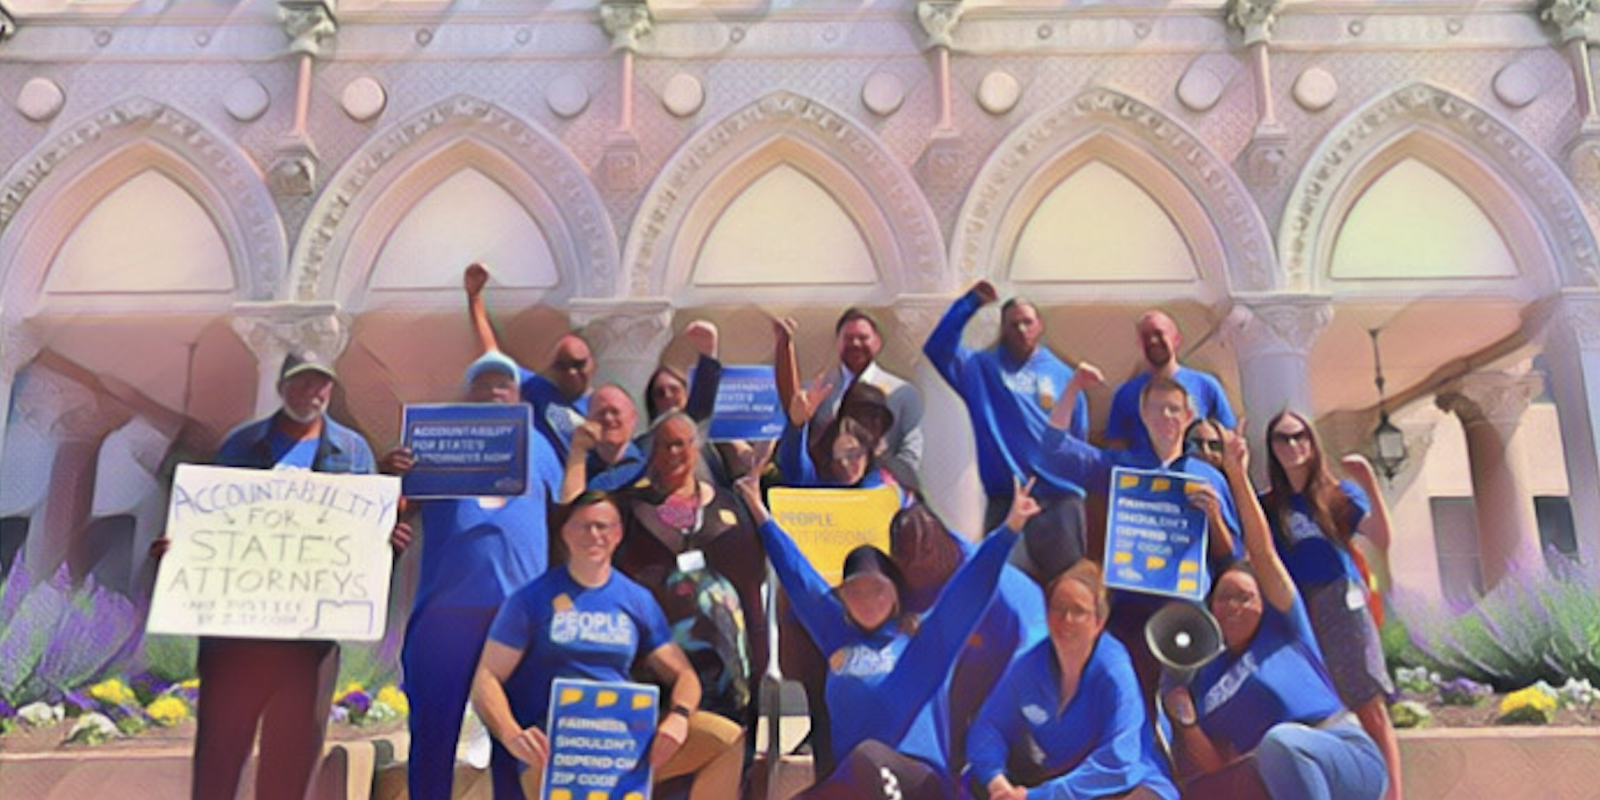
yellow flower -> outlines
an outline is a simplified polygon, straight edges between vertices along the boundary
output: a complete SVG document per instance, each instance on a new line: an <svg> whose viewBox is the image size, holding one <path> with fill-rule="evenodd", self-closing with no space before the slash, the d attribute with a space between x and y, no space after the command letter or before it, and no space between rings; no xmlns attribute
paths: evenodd
<svg viewBox="0 0 1600 800"><path fill-rule="evenodd" d="M380 690L376 698L377 701L383 703L403 715L409 714L409 702L407 696L397 687L391 684L384 687Z"/></svg>
<svg viewBox="0 0 1600 800"><path fill-rule="evenodd" d="M201 681L196 677L183 681L178 684L178 687L184 689L198 689Z"/></svg>
<svg viewBox="0 0 1600 800"><path fill-rule="evenodd" d="M181 699L172 695L162 695L151 702L145 709L148 716L157 723L163 726L172 726L188 718L190 712L187 704Z"/></svg>
<svg viewBox="0 0 1600 800"><path fill-rule="evenodd" d="M1531 708L1539 712L1549 714L1557 708L1557 699L1535 686L1531 686L1508 694L1501 701L1499 710L1502 715L1524 708Z"/></svg>
<svg viewBox="0 0 1600 800"><path fill-rule="evenodd" d="M113 678L90 687L90 694L93 698L109 705L122 706L136 702L136 697L131 688L118 678Z"/></svg>

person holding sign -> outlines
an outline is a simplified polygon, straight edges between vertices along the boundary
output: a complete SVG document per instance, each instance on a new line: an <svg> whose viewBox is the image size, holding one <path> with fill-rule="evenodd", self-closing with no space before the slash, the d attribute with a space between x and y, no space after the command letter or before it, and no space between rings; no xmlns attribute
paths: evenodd
<svg viewBox="0 0 1600 800"><path fill-rule="evenodd" d="M1237 543L1238 518L1225 477L1202 459L1184 451L1184 434L1194 414L1184 385L1170 378L1155 376L1146 382L1140 400L1140 416L1152 446L1146 450L1109 450L1096 447L1067 431L1080 391L1103 382L1101 371L1090 363L1080 364L1048 420L1052 430L1046 435L1039 463L1041 474L1052 474L1081 485L1093 493L1108 493L1113 468L1121 466L1199 478L1205 483L1187 495L1190 503L1206 511L1207 557L1212 575L1243 554ZM1165 601L1152 594L1122 591L1114 593L1110 628L1130 649L1149 709L1153 713L1156 682L1160 666L1148 647L1143 633L1145 624Z"/></svg>
<svg viewBox="0 0 1600 800"><path fill-rule="evenodd" d="M1268 520L1254 492L1248 472L1248 448L1241 434L1226 433L1224 469L1241 516L1243 537L1250 562L1231 565L1215 582L1208 605L1221 628L1225 650L1184 681L1170 675L1164 680L1163 703L1174 726L1173 757L1187 797L1233 797L1230 789L1208 792L1209 782L1250 765L1239 761L1253 754L1260 780L1273 800L1377 800L1384 795L1388 780L1383 754L1340 700L1327 671L1302 600L1272 541Z"/></svg>
<svg viewBox="0 0 1600 800"><path fill-rule="evenodd" d="M622 538L622 518L614 501L603 492L587 492L558 511L554 523L570 557L509 597L492 625L474 677L472 699L478 714L496 740L528 767L521 785L508 785L496 776L496 800L521 797L525 788L535 797L551 754L550 732L542 729L551 701L551 682L559 676L606 682L627 682L635 662L640 660L669 686L671 709L660 722L647 754L657 782L681 775L696 774L689 800L726 800L737 796L743 757L743 731L736 723L700 710L701 685L683 650L673 643L665 616L648 591L612 568L612 556Z"/></svg>
<svg viewBox="0 0 1600 800"><path fill-rule="evenodd" d="M1151 718L1141 712L1140 688L1128 652L1116 637L1103 634L1110 608L1104 581L1097 564L1084 559L1067 570L1048 586L1048 639L1019 656L984 703L966 741L973 787L978 796L994 800L1024 800L1028 797L1137 800L1177 800L1178 792L1171 780L1165 759L1157 750Z"/></svg>
<svg viewBox="0 0 1600 800"><path fill-rule="evenodd" d="M400 656L411 709L407 721L411 737L407 767L408 795L415 800L451 797L456 746L477 660L498 610L509 595L545 571L549 547L547 509L561 479L557 455L542 435L527 436L528 481L522 494L510 497L473 497L419 500L423 548L419 581ZM468 402L508 404L518 403L517 367L509 357L494 351L475 360L466 371ZM384 471L404 475L416 463L410 449L400 448L383 456ZM515 779L515 761L496 744L492 768Z"/></svg>
<svg viewBox="0 0 1600 800"><path fill-rule="evenodd" d="M736 485L756 520L774 569L791 600L795 613L830 663L826 691L831 712L831 740L836 769L798 797L805 799L903 797L931 800L957 797L956 779L950 774L947 732L941 719L942 697L954 664L994 594L1005 560L1026 522L1040 511L1031 495L1032 483L1015 485L1013 506L1005 521L958 570L935 605L922 617L906 613L904 578L889 556L870 544L857 547L845 558L843 581L835 590L827 582L768 513L755 480L746 477Z"/></svg>
<svg viewBox="0 0 1600 800"><path fill-rule="evenodd" d="M202 693L197 713L192 790L194 799L235 798L245 762L249 758L258 725L261 729L260 760L256 781L257 798L301 798L307 793L320 758L339 664L339 647L334 641L280 640L207 636L200 639L197 667ZM283 405L273 415L237 428L227 436L214 459L215 465L258 469L373 474L376 460L362 436L325 415L337 380L332 364L313 351L296 349L285 357L276 386ZM397 551L410 542L410 527L404 521L396 525L390 541ZM165 536L152 542L152 556L161 557L171 544Z"/></svg>
<svg viewBox="0 0 1600 800"><path fill-rule="evenodd" d="M1315 432L1302 416L1286 410L1268 422L1270 490L1260 497L1278 550L1307 605L1308 614L1331 677L1343 703L1355 712L1367 733L1381 746L1389 766L1390 791L1386 800L1400 800L1400 753L1386 703L1394 688L1387 671L1369 592L1365 559L1353 539L1360 532L1382 552L1389 544L1388 514L1372 466L1360 455L1347 456L1342 463L1357 482L1335 480L1328 469Z"/></svg>
<svg viewBox="0 0 1600 800"><path fill-rule="evenodd" d="M577 332L568 332L561 335L553 345L548 377L518 366L521 396L533 409L535 427L546 437L562 459L566 458L574 429L583 421L588 411L591 381L597 368L589 345ZM484 352L500 352L500 347L482 295L490 274L482 264L472 263L463 272L463 283L468 303L469 317Z"/></svg>

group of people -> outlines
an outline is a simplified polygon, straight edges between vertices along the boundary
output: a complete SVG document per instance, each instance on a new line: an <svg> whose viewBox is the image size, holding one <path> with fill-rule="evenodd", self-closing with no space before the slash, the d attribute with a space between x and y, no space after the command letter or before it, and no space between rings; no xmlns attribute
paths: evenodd
<svg viewBox="0 0 1600 800"><path fill-rule="evenodd" d="M1387 711L1388 684L1359 535L1380 553L1388 547L1387 515L1371 467L1357 455L1342 460L1353 480L1336 480L1307 418L1285 410L1268 424L1268 491L1254 489L1243 431L1217 378L1177 363L1182 337L1170 316L1150 310L1136 323L1143 368L1115 391L1103 447L1090 443L1087 392L1106 380L1093 364L1070 366L1046 347L1039 309L1019 297L1003 303L998 341L984 350L962 346L963 329L998 292L982 280L951 305L922 352L967 405L990 532L975 543L949 529L922 497L916 480L925 441L918 389L876 363L883 342L875 319L857 308L840 315L835 331L837 366L803 386L791 320L774 320L774 366L787 426L776 441L708 441L706 430L721 373L716 327L695 321L683 331L699 357L691 373L663 364L644 386L645 425L625 387L595 383L595 355L577 332L559 337L544 372L529 371L501 352L483 300L489 273L475 264L463 275L470 316L484 353L464 370L466 401L531 405L527 487L520 496L419 500L391 537L397 550L421 540L421 578L404 638L403 681L411 702L410 797L449 798L464 707L470 702L494 739L491 766L496 798L535 796L551 748L544 722L555 677L659 682L664 700L649 755L661 793L699 799L739 797L749 774L759 683L771 660L807 690L817 780L803 798L1230 798L1398 800L1399 756ZM258 719L264 719L258 797L302 796L311 780L338 661L336 644L212 638L203 641L194 797L232 798ZM1222 652L1198 669L1165 668L1150 647L1145 624L1170 599L1108 587L1100 565L1105 497L1116 466L1182 474L1207 522L1208 609L1222 630ZM405 474L417 461L404 447L375 458L359 436L325 416L336 373L313 355L294 353L281 372L282 410L229 436L216 461L239 466ZM900 508L887 523L888 552L866 544L849 552L837 587L826 581L767 509L765 489L776 486L892 489ZM783 597L770 621L767 591ZM765 586L769 562L779 585Z"/></svg>

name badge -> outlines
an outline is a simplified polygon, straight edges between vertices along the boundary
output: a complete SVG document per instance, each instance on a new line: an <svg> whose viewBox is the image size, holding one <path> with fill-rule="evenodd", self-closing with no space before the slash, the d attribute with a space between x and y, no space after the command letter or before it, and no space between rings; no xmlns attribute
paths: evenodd
<svg viewBox="0 0 1600 800"><path fill-rule="evenodd" d="M677 556L677 567L680 572L687 573L704 570L707 564L703 551L696 549L689 549Z"/></svg>
<svg viewBox="0 0 1600 800"><path fill-rule="evenodd" d="M1051 378L1047 376L1039 377L1036 385L1037 387L1038 398L1040 406L1046 410L1053 410L1056 400L1056 392Z"/></svg>
<svg viewBox="0 0 1600 800"><path fill-rule="evenodd" d="M1367 603L1367 593L1364 587L1353 581L1346 581L1347 585L1346 598L1346 604L1348 609L1354 611L1365 607Z"/></svg>

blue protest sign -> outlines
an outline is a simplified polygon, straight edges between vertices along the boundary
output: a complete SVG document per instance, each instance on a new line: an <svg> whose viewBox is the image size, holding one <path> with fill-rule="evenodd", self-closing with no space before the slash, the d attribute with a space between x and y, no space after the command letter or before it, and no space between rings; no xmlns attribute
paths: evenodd
<svg viewBox="0 0 1600 800"><path fill-rule="evenodd" d="M647 754L656 728L659 689L652 685L559 678L553 680L547 728L551 748L542 787L543 800L587 800L596 796L610 800L650 800L652 775Z"/></svg>
<svg viewBox="0 0 1600 800"><path fill-rule="evenodd" d="M749 365L745 366L724 366L719 385L709 429L709 438L713 441L776 439L783 433L787 416L780 404L773 367L769 365Z"/></svg>
<svg viewBox="0 0 1600 800"><path fill-rule="evenodd" d="M1204 478L1180 473L1138 470L1119 467L1113 470L1109 501L1105 560L1107 585L1115 588L1202 601L1210 585L1206 564L1207 522L1204 512L1189 503L1188 495L1209 485Z"/></svg>
<svg viewBox="0 0 1600 800"><path fill-rule="evenodd" d="M531 409L524 403L510 404L429 404L405 406L403 414L403 441L415 456L415 465L403 478L403 493L408 497L422 499L430 498L520 495L528 486L528 438L531 425Z"/></svg>

